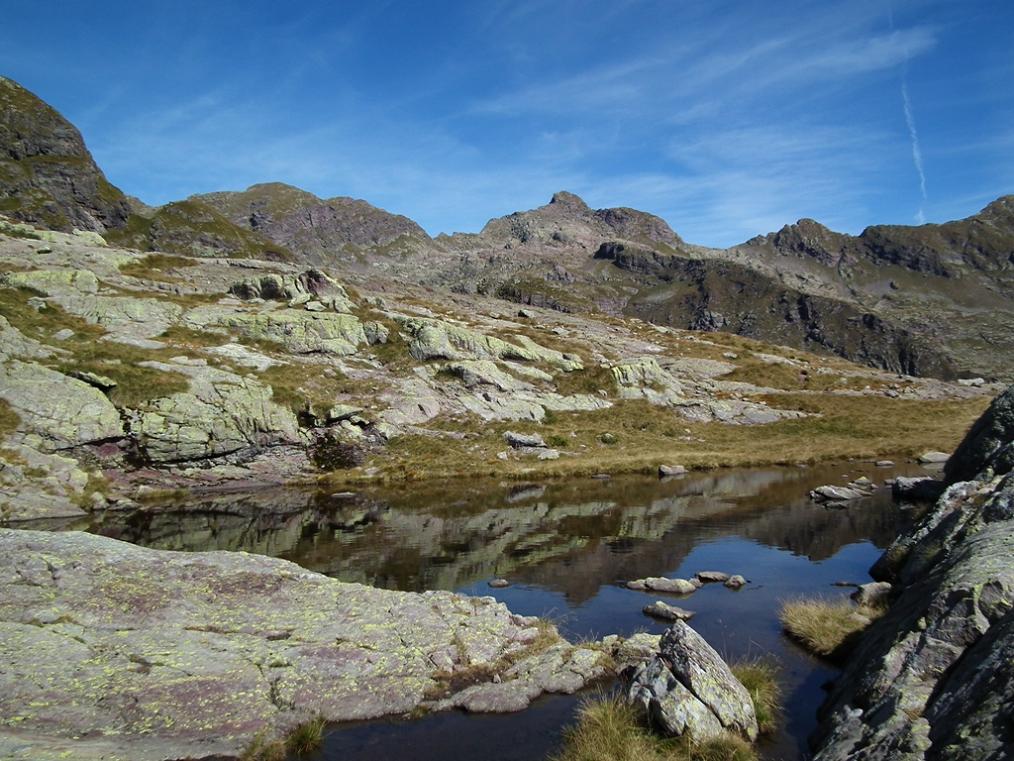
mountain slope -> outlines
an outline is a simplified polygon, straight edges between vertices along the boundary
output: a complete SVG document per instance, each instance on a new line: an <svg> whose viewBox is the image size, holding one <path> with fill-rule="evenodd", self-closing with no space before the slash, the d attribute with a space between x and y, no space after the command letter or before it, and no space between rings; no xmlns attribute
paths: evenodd
<svg viewBox="0 0 1014 761"><path fill-rule="evenodd" d="M190 199L212 207L237 226L252 231L296 252L306 262L320 264L344 261L348 264L358 254L368 249L380 254L408 253L431 244L430 238L418 224L406 217L390 213L361 200L344 197L321 199L306 191L281 183L266 183L252 186L243 192L219 192L195 196Z"/></svg>
<svg viewBox="0 0 1014 761"><path fill-rule="evenodd" d="M68 231L75 228L100 232L125 225L130 212L126 197L109 182L94 161L77 129L50 106L12 80L0 76L0 211L19 220L43 225L51 229Z"/></svg>

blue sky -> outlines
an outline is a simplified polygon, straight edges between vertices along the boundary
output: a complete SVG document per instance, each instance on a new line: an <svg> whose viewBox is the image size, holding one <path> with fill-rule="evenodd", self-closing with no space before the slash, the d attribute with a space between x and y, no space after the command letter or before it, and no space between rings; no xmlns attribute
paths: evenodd
<svg viewBox="0 0 1014 761"><path fill-rule="evenodd" d="M279 179L325 196L356 196L419 221L430 233L477 230L491 217L544 204L556 189L577 192L595 207L626 205L660 214L690 242L728 246L806 215L848 233L881 222L910 224L964 217L1014 188L1014 6L1010 0L797 2L498 0L403 2L262 2L3 0L0 70L52 103L77 125L109 178L127 192L156 204L198 193Z"/></svg>

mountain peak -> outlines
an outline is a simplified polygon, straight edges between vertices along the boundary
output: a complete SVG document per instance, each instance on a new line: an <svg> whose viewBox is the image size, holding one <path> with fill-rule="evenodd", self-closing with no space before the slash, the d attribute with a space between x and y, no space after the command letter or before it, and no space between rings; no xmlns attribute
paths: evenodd
<svg viewBox="0 0 1014 761"><path fill-rule="evenodd" d="M0 76L0 179L0 201L11 216L27 222L61 230L76 228L101 232L124 225L130 212L126 199L118 189L111 185L93 160L79 131L54 108L15 81Z"/></svg>
<svg viewBox="0 0 1014 761"><path fill-rule="evenodd" d="M583 210L590 210L587 204L577 195L567 191L561 191L554 193L550 201L550 205L556 205L567 206Z"/></svg>

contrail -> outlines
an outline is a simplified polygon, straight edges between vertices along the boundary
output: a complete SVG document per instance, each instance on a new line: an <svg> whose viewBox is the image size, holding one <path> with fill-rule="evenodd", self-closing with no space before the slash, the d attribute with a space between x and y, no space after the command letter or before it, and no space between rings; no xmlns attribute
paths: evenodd
<svg viewBox="0 0 1014 761"><path fill-rule="evenodd" d="M919 178L921 194L923 201L927 200L926 181L920 144L907 87L907 77L902 77L901 92L904 112L911 140L913 162ZM920 224L925 223L925 218L921 205L916 217Z"/></svg>

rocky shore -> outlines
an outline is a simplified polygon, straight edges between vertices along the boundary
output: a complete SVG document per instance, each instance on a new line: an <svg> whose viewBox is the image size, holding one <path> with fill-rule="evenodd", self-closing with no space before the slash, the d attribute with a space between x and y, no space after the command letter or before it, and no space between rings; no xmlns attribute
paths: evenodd
<svg viewBox="0 0 1014 761"><path fill-rule="evenodd" d="M338 721L408 714L458 707L473 711L517 711L543 692L571 693L610 673L639 643L612 637L604 643L575 646L558 637L555 628L539 620L515 615L491 598L471 598L443 592L407 593L342 583L278 559L232 552L186 553L151 550L88 534L0 530L0 747L0 759L163 761L181 758L237 759L256 737L276 737L311 718Z"/></svg>
<svg viewBox="0 0 1014 761"><path fill-rule="evenodd" d="M823 708L823 721L817 737L816 761L844 761L848 759L927 761L969 759L992 761L1012 758L1014 738L1010 717L1014 711L1014 427L1014 390L1013 386L996 399L986 414L976 423L945 466L946 490L922 521L892 545L872 571L897 591L886 614L866 630Z"/></svg>

